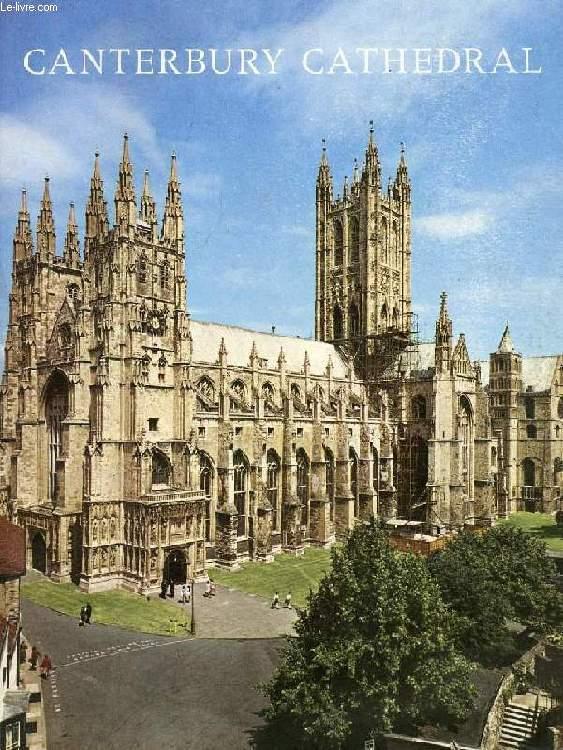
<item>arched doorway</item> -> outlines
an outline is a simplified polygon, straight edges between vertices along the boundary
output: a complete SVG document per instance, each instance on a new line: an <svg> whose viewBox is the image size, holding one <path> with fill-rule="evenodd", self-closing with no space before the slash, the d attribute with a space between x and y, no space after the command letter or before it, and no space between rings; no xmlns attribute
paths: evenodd
<svg viewBox="0 0 563 750"><path fill-rule="evenodd" d="M164 567L164 578L167 582L171 581L175 584L185 584L187 580L187 563L186 556L183 550L176 549L171 551L166 557Z"/></svg>
<svg viewBox="0 0 563 750"><path fill-rule="evenodd" d="M32 538L32 568L42 573L46 574L47 570L47 555L45 538L41 532L37 531Z"/></svg>

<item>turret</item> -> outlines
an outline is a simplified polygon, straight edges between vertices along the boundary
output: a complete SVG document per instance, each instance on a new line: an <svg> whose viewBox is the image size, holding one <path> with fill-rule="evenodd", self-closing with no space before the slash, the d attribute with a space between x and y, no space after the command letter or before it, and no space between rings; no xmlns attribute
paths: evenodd
<svg viewBox="0 0 563 750"><path fill-rule="evenodd" d="M64 260L65 264L76 269L79 264L80 256L78 230L76 220L74 202L70 203L64 247Z"/></svg>
<svg viewBox="0 0 563 750"><path fill-rule="evenodd" d="M52 259L56 251L56 243L53 210L49 187L49 177L45 177L44 188L37 225L37 252L40 259L45 260Z"/></svg>
<svg viewBox="0 0 563 750"><path fill-rule="evenodd" d="M121 236L129 236L131 228L135 227L137 214L133 175L133 168L129 157L128 138L127 132L124 135L122 157L119 168L118 180L115 195L115 223Z"/></svg>
<svg viewBox="0 0 563 750"><path fill-rule="evenodd" d="M25 189L22 191L20 208L18 212L18 220L13 241L13 255L14 263L20 260L31 257L33 253L33 244L30 219L27 202L27 194Z"/></svg>
<svg viewBox="0 0 563 750"><path fill-rule="evenodd" d="M317 202L322 201L332 202L333 185L331 173L327 155L326 142L324 138L322 140L322 150L317 179Z"/></svg>
<svg viewBox="0 0 563 750"><path fill-rule="evenodd" d="M394 196L397 200L402 199L410 201L410 191L411 189L406 160L405 151L405 146L403 142L401 142L401 150L394 186Z"/></svg>
<svg viewBox="0 0 563 750"><path fill-rule="evenodd" d="M162 226L162 239L167 240L172 244L175 244L178 251L183 251L184 233L184 220L180 184L178 180L176 158L174 151L171 156L170 174L169 177Z"/></svg>
<svg viewBox="0 0 563 750"><path fill-rule="evenodd" d="M435 361L436 373L449 373L452 353L452 322L448 315L447 304L447 296L446 292L442 292L439 316L436 323L435 342Z"/></svg>
<svg viewBox="0 0 563 750"><path fill-rule="evenodd" d="M99 153L96 151L93 172L90 183L90 191L85 214L85 238L84 255L86 260L89 254L92 241L96 238L101 238L107 233L108 229L107 205L104 199L103 188L103 181L101 177L99 163Z"/></svg>

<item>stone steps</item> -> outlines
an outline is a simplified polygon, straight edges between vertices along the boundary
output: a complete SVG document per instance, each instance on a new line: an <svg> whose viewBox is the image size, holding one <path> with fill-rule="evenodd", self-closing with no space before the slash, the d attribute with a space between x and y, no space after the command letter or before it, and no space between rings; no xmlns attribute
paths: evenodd
<svg viewBox="0 0 563 750"><path fill-rule="evenodd" d="M500 737L499 746L508 750L533 750L533 745L531 741L535 731L535 717L536 713L534 709L510 702L506 708L504 714Z"/></svg>

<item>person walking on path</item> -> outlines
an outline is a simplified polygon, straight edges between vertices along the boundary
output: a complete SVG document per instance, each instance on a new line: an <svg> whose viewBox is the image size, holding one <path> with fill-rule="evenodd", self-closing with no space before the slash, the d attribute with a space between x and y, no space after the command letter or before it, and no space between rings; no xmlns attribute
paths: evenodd
<svg viewBox="0 0 563 750"><path fill-rule="evenodd" d="M279 609L279 595L277 591L276 591L273 598L271 606L271 608Z"/></svg>
<svg viewBox="0 0 563 750"><path fill-rule="evenodd" d="M83 604L80 610L80 617L79 626L84 626L87 618L86 610L86 606L84 605Z"/></svg>
<svg viewBox="0 0 563 750"><path fill-rule="evenodd" d="M186 605L189 601L187 592L187 588L186 584L182 584L182 592L181 603Z"/></svg>
<svg viewBox="0 0 563 750"><path fill-rule="evenodd" d="M86 623L90 625L90 620L92 612L92 608L89 602L88 602L85 607Z"/></svg>
<svg viewBox="0 0 563 750"><path fill-rule="evenodd" d="M41 662L40 666L40 670L41 678L46 679L52 669L52 662L50 657L45 653Z"/></svg>
<svg viewBox="0 0 563 750"><path fill-rule="evenodd" d="M207 580L205 584L205 587L204 596L208 598L211 596L211 582L209 578L207 578Z"/></svg>
<svg viewBox="0 0 563 750"><path fill-rule="evenodd" d="M31 665L30 669L32 670L36 670L37 664L38 658L39 660L40 653L35 644L32 648L31 652L30 661Z"/></svg>
<svg viewBox="0 0 563 750"><path fill-rule="evenodd" d="M285 599L285 604L284 606L289 609L293 608L292 607L291 602L292 596L290 591L289 591L286 596Z"/></svg>

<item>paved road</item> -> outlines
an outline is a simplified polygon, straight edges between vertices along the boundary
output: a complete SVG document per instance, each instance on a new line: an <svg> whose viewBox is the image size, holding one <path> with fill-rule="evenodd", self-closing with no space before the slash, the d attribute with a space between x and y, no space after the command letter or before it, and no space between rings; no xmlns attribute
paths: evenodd
<svg viewBox="0 0 563 750"><path fill-rule="evenodd" d="M275 666L281 641L277 639L228 640L176 638L146 635L94 624L80 629L76 620L31 603L23 601L24 630L30 642L51 655L56 669L44 689L49 750L150 750L190 750L212 750L248 748L252 730L262 723L258 713L266 701L254 686L270 677Z"/></svg>
<svg viewBox="0 0 563 750"><path fill-rule="evenodd" d="M205 584L195 584L195 613L197 636L205 638L269 638L286 635L293 632L293 625L297 617L296 609L288 609L282 606L278 609L272 609L270 600L223 586L217 585L216 596L208 598L203 596ZM179 606L190 611L190 605L180 605L181 587L176 586L175 597Z"/></svg>

